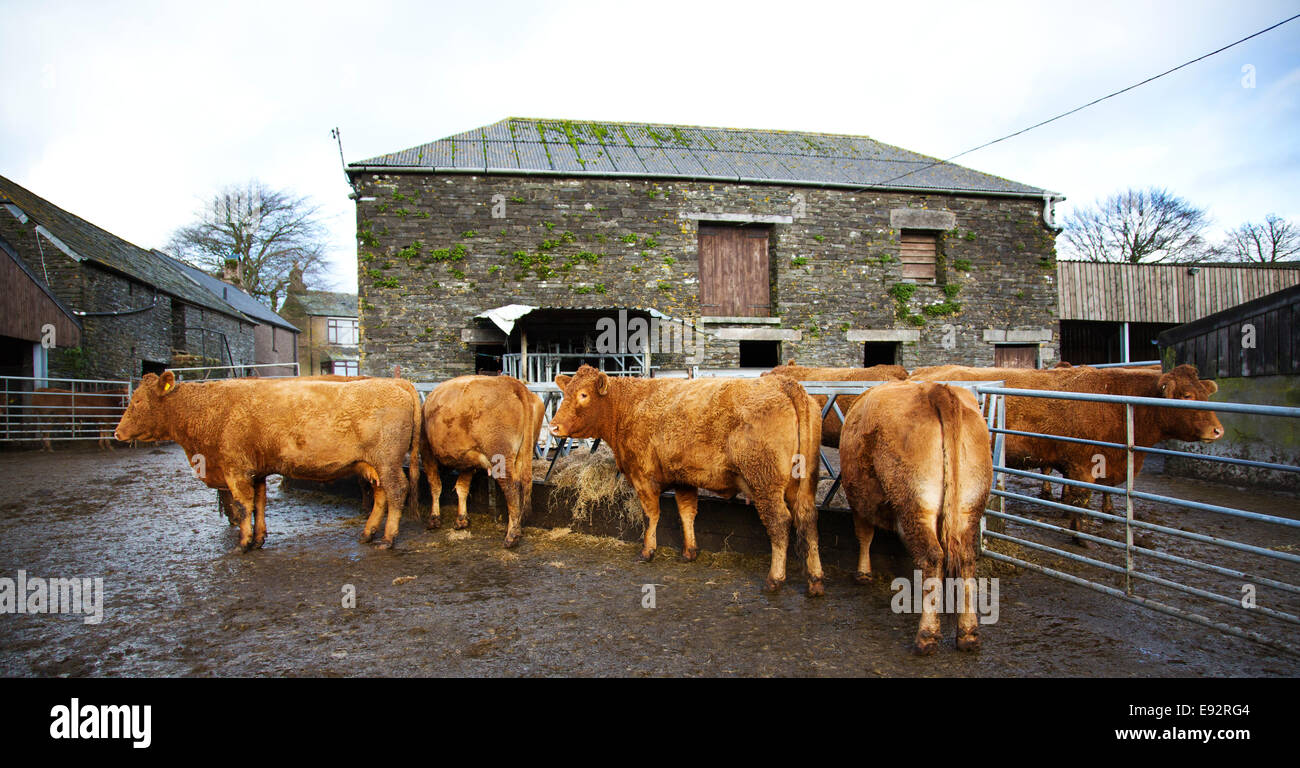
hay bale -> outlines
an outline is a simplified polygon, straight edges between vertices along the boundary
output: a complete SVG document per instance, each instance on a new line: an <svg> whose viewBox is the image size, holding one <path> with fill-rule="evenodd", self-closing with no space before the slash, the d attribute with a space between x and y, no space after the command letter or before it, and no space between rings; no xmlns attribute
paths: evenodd
<svg viewBox="0 0 1300 768"><path fill-rule="evenodd" d="M557 460L552 478L556 490L551 500L571 506L571 521L578 523L593 523L597 514L616 523L621 532L631 529L640 532L645 529L644 515L635 491L625 477L619 474L612 452L607 446L603 445L594 453L580 447Z"/></svg>

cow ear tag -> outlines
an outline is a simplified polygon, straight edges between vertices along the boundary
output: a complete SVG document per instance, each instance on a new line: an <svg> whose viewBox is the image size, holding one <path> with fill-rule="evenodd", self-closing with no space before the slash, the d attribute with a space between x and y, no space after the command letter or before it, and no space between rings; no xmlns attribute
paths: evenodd
<svg viewBox="0 0 1300 768"><path fill-rule="evenodd" d="M170 392L174 385L172 382L168 382L164 384L163 391L166 392Z"/></svg>

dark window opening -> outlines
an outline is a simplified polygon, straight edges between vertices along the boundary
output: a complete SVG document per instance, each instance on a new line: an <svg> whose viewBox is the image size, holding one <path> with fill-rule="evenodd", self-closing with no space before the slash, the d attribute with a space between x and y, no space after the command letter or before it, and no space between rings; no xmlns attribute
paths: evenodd
<svg viewBox="0 0 1300 768"><path fill-rule="evenodd" d="M780 341L739 341L739 368L769 368L776 367L780 362Z"/></svg>
<svg viewBox="0 0 1300 768"><path fill-rule="evenodd" d="M146 360L141 360L141 369L142 375L144 374L153 373L160 376L167 368L167 364L159 362L153 362Z"/></svg>
<svg viewBox="0 0 1300 768"><path fill-rule="evenodd" d="M876 365L897 365L899 342L865 342L864 347L863 367L870 367Z"/></svg>
<svg viewBox="0 0 1300 768"><path fill-rule="evenodd" d="M500 375L503 369L502 362L502 357L506 352L505 345L494 345L482 344L475 347L475 360L474 365L475 373L481 375Z"/></svg>

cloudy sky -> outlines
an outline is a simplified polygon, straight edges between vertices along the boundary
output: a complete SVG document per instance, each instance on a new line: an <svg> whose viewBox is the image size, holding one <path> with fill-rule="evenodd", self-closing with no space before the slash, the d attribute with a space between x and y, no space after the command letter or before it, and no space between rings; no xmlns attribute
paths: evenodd
<svg viewBox="0 0 1300 768"><path fill-rule="evenodd" d="M419 144L511 116L654 122L862 134L919 152L947 157L1163 71L1300 12L1299 2L1043 3L745 3L413 2L85 2L0 0L0 174L140 246L160 248L216 188L254 178L316 199L330 224L334 287L355 291L355 220L331 127L339 126L349 162ZM1210 211L1216 232L1271 213L1300 220L1300 25L1299 21L1072 117L959 160L967 166L1067 194L1062 212L1127 187L1163 186Z"/></svg>

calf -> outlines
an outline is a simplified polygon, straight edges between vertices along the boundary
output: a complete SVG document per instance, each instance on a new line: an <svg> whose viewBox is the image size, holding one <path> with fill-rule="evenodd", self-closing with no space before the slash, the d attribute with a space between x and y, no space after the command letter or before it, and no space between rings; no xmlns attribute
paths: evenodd
<svg viewBox="0 0 1300 768"><path fill-rule="evenodd" d="M640 558L648 562L655 554L660 495L665 488L674 488L684 536L683 558L694 561L698 554L694 526L700 487L730 498L743 491L753 501L770 535L772 556L766 587L774 592L786 579L785 558L792 519L806 555L809 596L824 594L823 573L819 557L815 495L817 483L820 425L815 404L798 383L782 376L753 379L642 379L611 377L584 364L574 377L559 375L554 382L563 390L563 402L551 421L550 432L557 437L595 437L609 445L619 468L635 489L648 522Z"/></svg>
<svg viewBox="0 0 1300 768"><path fill-rule="evenodd" d="M897 365L877 365L865 368L846 368L801 366L790 361L761 375L782 375L800 381L883 381L904 380L908 378L907 369ZM839 447L842 421L833 407L822 419L822 437L821 444L830 447ZM835 399L842 412L847 413L857 399L857 395L840 395ZM825 407L828 397L824 395L814 395L814 399L819 407L819 413Z"/></svg>
<svg viewBox="0 0 1300 768"><path fill-rule="evenodd" d="M991 487L992 475L989 434L973 394L961 388L926 382L896 382L876 386L860 397L846 415L840 448L844 489L853 512L859 547L858 582L871 579L869 551L876 527L897 530L923 577L927 593L943 575L962 580L956 646L964 651L979 648L974 572L979 524ZM922 615L914 646L919 654L933 653L941 636L940 620L932 600L922 600Z"/></svg>
<svg viewBox="0 0 1300 768"><path fill-rule="evenodd" d="M241 508L239 550L259 549L265 542L266 477L272 474L324 482L358 474L374 486L375 503L360 540L372 541L385 508L389 517L380 548L392 547L398 531L403 502L408 500L408 488L416 487L419 469L420 400L410 381L376 378L337 382L310 378L248 379L178 383L170 371L161 375L145 374L115 432L118 440L173 441L179 443L202 480L210 487L227 492ZM409 450L411 460L408 483L401 466Z"/></svg>
<svg viewBox="0 0 1300 768"><path fill-rule="evenodd" d="M1200 380L1194 366L1182 365L1167 373L1143 368L1097 369L1085 366L1046 370L946 366L918 369L911 378L919 380L1004 380L1008 388L1031 389L1205 401L1219 389L1213 380ZM1005 401L1007 429L1122 444L1126 442L1125 406L1118 404L1008 396ZM1007 465L1022 469L1054 468L1068 479L1116 486L1126 481L1126 453L1121 449L1008 434L1005 445ZM1149 447L1168 438L1190 442L1212 442L1223 435L1224 429L1213 411L1137 406L1134 410L1134 437L1136 446ZM1091 490L1065 485L1061 499L1068 505L1088 508ZM1084 525L1078 513L1070 515L1070 529L1081 532ZM1145 453L1134 452L1134 473L1141 470ZM1103 512L1114 512L1108 496L1103 503ZM1086 547L1086 542L1076 536L1075 542Z"/></svg>
<svg viewBox="0 0 1300 768"><path fill-rule="evenodd" d="M474 471L481 469L497 482L505 497L508 511L508 525L504 545L513 548L522 534L522 521L525 507L531 512L532 459L544 416L544 403L519 380L509 376L458 376L442 383L426 397L423 407L423 431L422 456L433 499L428 528L437 528L440 524L441 467L459 470L455 487L458 499L458 512L454 527L460 529L468 527L467 498Z"/></svg>

